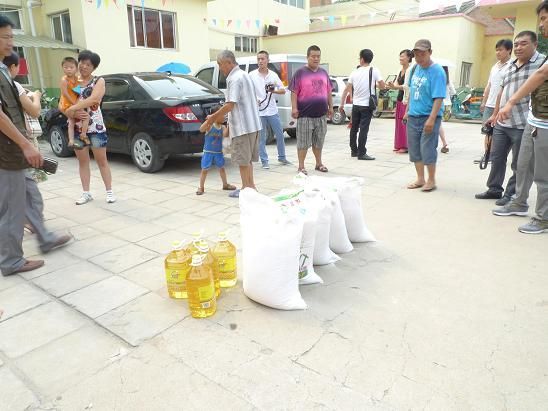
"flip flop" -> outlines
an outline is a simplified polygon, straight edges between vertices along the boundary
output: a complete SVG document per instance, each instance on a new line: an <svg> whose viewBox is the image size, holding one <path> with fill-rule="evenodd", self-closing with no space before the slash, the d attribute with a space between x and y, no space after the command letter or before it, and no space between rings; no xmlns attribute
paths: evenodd
<svg viewBox="0 0 548 411"><path fill-rule="evenodd" d="M302 168L303 169L299 168L298 171L298 173L303 173L304 175L308 175L308 173L306 169Z"/></svg>
<svg viewBox="0 0 548 411"><path fill-rule="evenodd" d="M420 191L424 192L430 192L436 190L436 185L435 185L428 187L426 186Z"/></svg>
<svg viewBox="0 0 548 411"><path fill-rule="evenodd" d="M424 184L423 184L412 183L407 186L407 189L416 189L420 188L424 186Z"/></svg>
<svg viewBox="0 0 548 411"><path fill-rule="evenodd" d="M231 191L236 190L236 186L230 184L226 184L228 185L222 187L223 190L226 190Z"/></svg>
<svg viewBox="0 0 548 411"><path fill-rule="evenodd" d="M201 189L199 189L196 191L196 195L203 195L205 191Z"/></svg>
<svg viewBox="0 0 548 411"><path fill-rule="evenodd" d="M230 192L228 196L232 198L239 198L240 191L241 190L237 189L235 190L231 192Z"/></svg>
<svg viewBox="0 0 548 411"><path fill-rule="evenodd" d="M315 166L315 170L322 172L328 172L328 171L327 167L322 164Z"/></svg>

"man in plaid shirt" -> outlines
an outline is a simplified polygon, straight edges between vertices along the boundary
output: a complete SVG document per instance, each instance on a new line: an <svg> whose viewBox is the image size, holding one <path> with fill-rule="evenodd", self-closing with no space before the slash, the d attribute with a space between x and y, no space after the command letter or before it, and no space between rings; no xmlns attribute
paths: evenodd
<svg viewBox="0 0 548 411"><path fill-rule="evenodd" d="M527 124L530 96L523 97L512 109L511 115L505 120L495 122L499 109L504 106L509 99L541 65L544 60L545 56L537 51L537 34L531 31L523 31L516 36L514 42L514 53L517 58L510 65L504 77L501 90L497 99L497 103L493 114L486 122L494 126L491 155L491 170L486 184L489 190L474 196L478 199L497 199L496 204L500 206L507 204L515 193L516 185L516 170L522 135ZM511 166L513 173L512 177L508 180L505 192L502 185L505 177L507 157L511 149L513 156Z"/></svg>

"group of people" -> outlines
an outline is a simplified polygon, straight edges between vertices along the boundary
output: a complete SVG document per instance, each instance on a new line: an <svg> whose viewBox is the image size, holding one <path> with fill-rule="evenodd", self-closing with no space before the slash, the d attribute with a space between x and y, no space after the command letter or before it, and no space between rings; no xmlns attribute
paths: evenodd
<svg viewBox="0 0 548 411"><path fill-rule="evenodd" d="M38 149L35 130L40 128L37 118L40 113L40 91L30 92L14 80L19 70L19 56L13 50L13 24L6 16L0 16L0 103L2 107L0 116L0 272L5 276L37 269L44 264L44 260L29 260L24 257L22 245L25 227L35 234L43 254L66 244L72 239L68 234L57 235L46 228L43 213L44 204L38 185L43 177L41 170L44 160ZM99 167L107 190L106 200L109 204L115 201L111 186L111 177L106 155L107 135L100 108L100 104L105 90L104 80L91 75L100 63L100 56L88 50L83 50L78 57L78 61L72 58L65 58L62 63L65 75L62 80L62 95L60 107L69 120L69 134L79 162L79 169L83 190L82 196L75 202L78 206L93 199L89 193L90 175L90 148ZM74 92L77 87L78 97L64 100ZM74 136L74 126L79 135Z"/></svg>

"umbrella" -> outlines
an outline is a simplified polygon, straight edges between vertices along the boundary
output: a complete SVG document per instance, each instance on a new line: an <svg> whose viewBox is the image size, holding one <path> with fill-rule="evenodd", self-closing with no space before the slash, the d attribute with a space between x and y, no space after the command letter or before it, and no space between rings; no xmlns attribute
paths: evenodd
<svg viewBox="0 0 548 411"><path fill-rule="evenodd" d="M156 68L156 72L168 72L180 74L188 74L192 71L191 70L189 66L183 63L179 62L171 62L160 66L157 70Z"/></svg>

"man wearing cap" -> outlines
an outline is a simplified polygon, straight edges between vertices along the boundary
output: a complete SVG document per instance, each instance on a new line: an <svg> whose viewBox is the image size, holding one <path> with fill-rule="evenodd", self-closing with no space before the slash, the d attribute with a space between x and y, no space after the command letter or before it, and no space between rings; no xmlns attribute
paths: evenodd
<svg viewBox="0 0 548 411"><path fill-rule="evenodd" d="M443 103L446 93L446 76L442 67L431 60L432 53L431 42L425 38L416 42L413 50L415 57L416 63L411 72L409 82L409 102L403 119L407 124L408 146L410 161L414 163L417 175L416 181L408 185L407 189L414 189L421 188L423 192L429 192L436 189L436 182L435 178L439 132L443 111ZM425 165L428 172L428 179L425 178Z"/></svg>

